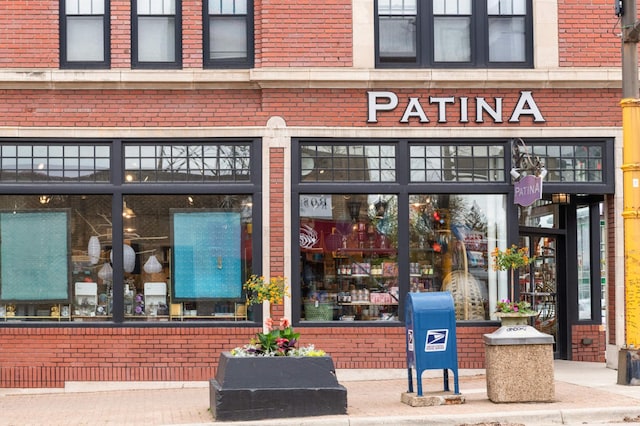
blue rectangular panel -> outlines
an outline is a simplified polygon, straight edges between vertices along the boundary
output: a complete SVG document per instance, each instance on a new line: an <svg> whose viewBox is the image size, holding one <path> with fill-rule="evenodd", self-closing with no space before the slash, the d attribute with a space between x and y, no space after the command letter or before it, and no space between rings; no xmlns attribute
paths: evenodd
<svg viewBox="0 0 640 426"><path fill-rule="evenodd" d="M175 299L239 298L242 293L241 270L241 218L239 212L173 212L174 267L173 286Z"/></svg>
<svg viewBox="0 0 640 426"><path fill-rule="evenodd" d="M0 258L1 278L0 297L2 301L69 301L69 263L68 232L68 214L64 211L51 211L49 212L10 212L0 213Z"/></svg>

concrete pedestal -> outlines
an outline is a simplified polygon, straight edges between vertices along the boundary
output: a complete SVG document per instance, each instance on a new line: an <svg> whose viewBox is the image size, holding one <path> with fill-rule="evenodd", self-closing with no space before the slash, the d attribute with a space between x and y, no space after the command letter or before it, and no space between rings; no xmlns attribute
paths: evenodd
<svg viewBox="0 0 640 426"><path fill-rule="evenodd" d="M619 350L618 363L618 377L617 384L622 385L629 385L640 386L640 351L637 349L623 348Z"/></svg>
<svg viewBox="0 0 640 426"><path fill-rule="evenodd" d="M486 380L488 397L493 402L501 403L508 402L552 402L555 397L555 383L553 367L553 336L541 333L531 326L520 326L502 327L493 333L484 335L485 347Z"/></svg>

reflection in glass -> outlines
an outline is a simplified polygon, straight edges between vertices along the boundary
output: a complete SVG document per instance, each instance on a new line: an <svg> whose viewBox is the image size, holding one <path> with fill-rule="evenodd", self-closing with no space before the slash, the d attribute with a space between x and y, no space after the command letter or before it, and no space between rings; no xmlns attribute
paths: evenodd
<svg viewBox="0 0 640 426"><path fill-rule="evenodd" d="M591 257L590 238L590 216L588 207L580 207L576 210L577 216L577 239L578 271L578 296L579 320L587 320L592 319L591 298L592 300L591 289L591 270L592 266L590 261Z"/></svg>
<svg viewBox="0 0 640 426"><path fill-rule="evenodd" d="M396 182L396 149L394 145L383 145L379 144L363 145L325 144L318 145L312 144L302 144L301 149L301 154L300 158L305 160L305 164L301 164L300 170L304 170L303 181L307 182L311 181L322 182L326 181L341 182Z"/></svg>
<svg viewBox="0 0 640 426"><path fill-rule="evenodd" d="M251 195L132 195L123 197L125 204L135 215L123 218L125 229L123 238L135 251L136 257L134 271L125 274L125 319L130 320L146 320L150 318L168 320L187 320L208 319L247 320L242 284L252 272L252 210ZM161 266L161 271L144 267L153 256ZM185 277L192 277L192 282L185 281ZM208 286L203 284L206 279L210 280Z"/></svg>
<svg viewBox="0 0 640 426"><path fill-rule="evenodd" d="M397 196L384 194L344 194L322 195L302 194L300 198L300 239L301 303L302 319L306 321L383 321L398 320L398 300L400 296L398 277L397 241L398 237Z"/></svg>
<svg viewBox="0 0 640 426"><path fill-rule="evenodd" d="M244 281L253 270L252 239L252 198L248 195L145 195L124 197L122 222L123 231L113 228L111 195L71 195L43 194L0 196L0 230L6 217L21 219L20 226L13 225L7 237L18 247L28 241L35 252L21 256L30 266L20 269L17 277L37 271L40 275L32 281L22 279L17 288L9 278L0 282L0 296L12 295L10 299L0 299L0 322L12 319L47 321L106 321L112 319L115 293L124 300L124 320L133 321L242 320L248 317L241 288ZM171 219L174 212L194 213L209 212L238 217L239 223L232 238L221 238L221 233L201 233L198 247L194 247L194 257L182 256L179 260L181 270L203 268L220 272L232 265L238 265L240 276L232 282L228 279L224 285L235 286L235 293L215 297L186 297L174 301L173 273L178 265L173 257L174 241L171 230ZM122 265L124 270L113 270L113 232L123 232ZM50 265L52 254L44 252L49 246L61 247L64 242L69 249L55 250L55 255L63 258ZM30 226L21 218L38 218L37 226ZM66 261L69 272L60 277ZM238 247L233 254L225 246ZM6 245L0 246L0 257ZM52 230L49 235L41 229ZM183 253L191 247L182 247ZM48 271L51 276L41 277ZM22 291L27 287L33 291Z"/></svg>
<svg viewBox="0 0 640 426"><path fill-rule="evenodd" d="M25 321L36 320L40 321L103 320L111 317L112 281L110 276L100 277L99 273L105 262L109 262L107 249L112 229L110 225L111 195L66 195L48 194L43 195L22 195L0 196L0 211L17 220L39 218L37 223L22 227L15 223L11 228L11 235L3 235L4 240L8 238L17 244L29 242L30 253L23 253L20 258L29 263L11 274L17 276L29 276L33 278L21 280L20 287L27 292L20 294L12 291L10 278L0 281L0 321L19 319ZM11 273L10 267L14 267L20 263L13 261L11 265L1 264L3 277L8 278L5 274ZM9 244L3 244L0 250L11 250ZM63 274L63 283L59 282L60 271L69 271ZM7 226L8 222L0 219L0 228ZM5 260L12 253L0 253ZM55 244L67 249L51 249ZM94 244L98 238L102 240L102 244Z"/></svg>
<svg viewBox="0 0 640 426"><path fill-rule="evenodd" d="M506 245L506 197L502 195L421 194L410 196L410 229L410 291L420 292L431 291L449 291L453 294L457 320L489 320L498 298L505 298L507 287L506 274L492 270L490 253L497 246L503 249Z"/></svg>
<svg viewBox="0 0 640 426"><path fill-rule="evenodd" d="M550 228L557 229L559 225L559 204L554 204L548 200L538 200L529 206L518 206L519 220L519 225L523 226L539 228Z"/></svg>

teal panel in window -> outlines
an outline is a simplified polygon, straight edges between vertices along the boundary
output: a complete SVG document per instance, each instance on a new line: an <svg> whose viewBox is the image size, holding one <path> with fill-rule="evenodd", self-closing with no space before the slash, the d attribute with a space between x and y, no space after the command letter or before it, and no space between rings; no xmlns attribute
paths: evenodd
<svg viewBox="0 0 640 426"><path fill-rule="evenodd" d="M241 268L241 218L239 212L173 212L174 273L173 280L174 300L184 299L240 298L242 293Z"/></svg>
<svg viewBox="0 0 640 426"><path fill-rule="evenodd" d="M68 216L67 211L49 211L47 212L10 212L0 213L0 298L4 301L69 301L69 261Z"/></svg>

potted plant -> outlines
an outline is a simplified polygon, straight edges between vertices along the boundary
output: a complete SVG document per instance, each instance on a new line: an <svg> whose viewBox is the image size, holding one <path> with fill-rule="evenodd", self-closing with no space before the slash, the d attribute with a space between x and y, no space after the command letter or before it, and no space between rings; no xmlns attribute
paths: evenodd
<svg viewBox="0 0 640 426"><path fill-rule="evenodd" d="M493 269L497 271L510 271L509 292L509 298L500 300L496 305L496 314L501 320L505 318L513 318L533 316L537 313L532 309L529 302L515 300L515 270L519 269L528 265L536 259L529 256L527 247L520 247L514 245L504 250L500 250L497 246L491 254L493 259Z"/></svg>
<svg viewBox="0 0 640 426"><path fill-rule="evenodd" d="M277 326L271 317L266 317L263 323L263 330L243 346L221 353L215 378L210 380L210 408L216 420L228 421L341 414L346 414L346 388L338 383L332 358L312 345L298 347L300 333L295 332L289 320L283 317ZM246 304L281 302L286 292L285 280L281 277L267 279L253 275L243 284L248 295Z"/></svg>

